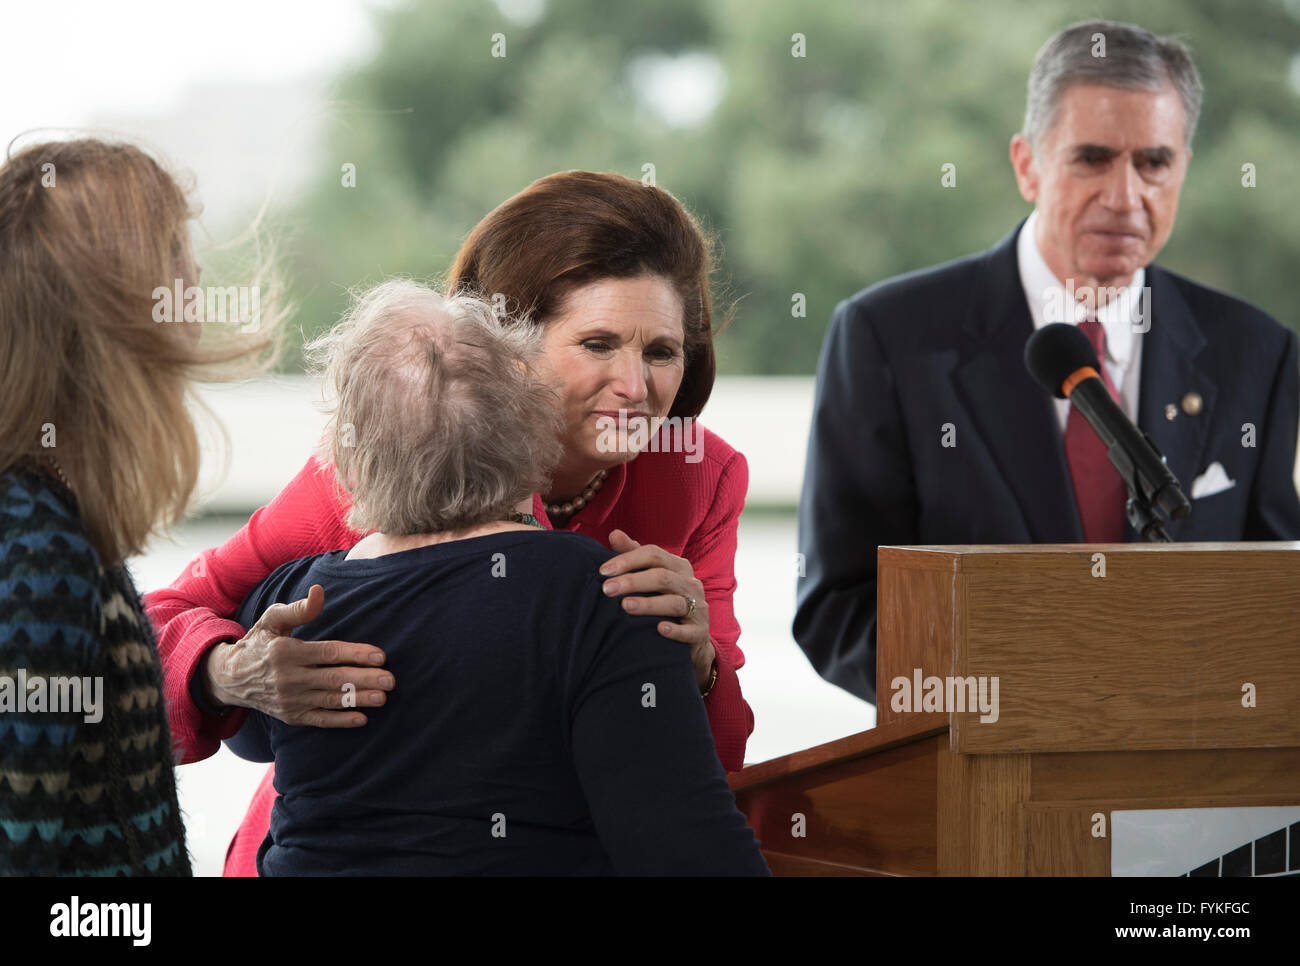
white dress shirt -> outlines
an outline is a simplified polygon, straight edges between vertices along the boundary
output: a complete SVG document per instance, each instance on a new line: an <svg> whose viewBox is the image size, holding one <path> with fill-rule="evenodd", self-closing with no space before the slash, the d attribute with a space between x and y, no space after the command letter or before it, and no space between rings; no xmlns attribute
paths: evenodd
<svg viewBox="0 0 1300 966"><path fill-rule="evenodd" d="M1149 296L1144 307L1142 297L1146 270L1138 268L1126 292L1097 308L1095 315L1106 333L1106 352L1102 362L1119 393L1121 406L1130 419L1137 423L1139 380L1141 365L1142 327L1150 325ZM1051 322L1065 322L1075 324L1088 318L1090 305L1073 297L1073 313L1066 308L1066 300L1070 293L1047 265L1036 243L1035 234L1037 215L1035 210L1024 224L1017 239L1018 268L1035 330ZM1064 432L1070 408L1069 400L1054 399L1060 426Z"/></svg>

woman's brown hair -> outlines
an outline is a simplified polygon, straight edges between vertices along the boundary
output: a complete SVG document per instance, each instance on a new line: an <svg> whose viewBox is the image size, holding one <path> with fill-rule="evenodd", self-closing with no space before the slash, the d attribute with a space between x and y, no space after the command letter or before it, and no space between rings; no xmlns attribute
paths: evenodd
<svg viewBox="0 0 1300 966"><path fill-rule="evenodd" d="M260 292L258 325L251 331L226 324L202 324L200 337L175 304L173 320L159 321L157 290L198 285L189 237L189 220L195 213L184 190L165 168L139 147L92 138L32 144L9 157L0 168L0 440L0 471L53 454L73 487L83 525L105 566L141 552L151 533L182 518L197 481L201 450L188 405L203 406L192 393L194 379L220 379L257 374L271 364L279 348L280 317L270 292ZM269 282L260 268L248 281L258 290Z"/></svg>
<svg viewBox="0 0 1300 966"><path fill-rule="evenodd" d="M448 284L449 293L473 294L489 300L505 295L507 312L545 324L555 316L567 295L577 287L605 279L655 275L668 279L684 302L685 374L668 415L698 417L710 395L716 370L710 277L713 269L712 244L686 209L670 192L615 174L571 170L541 178L490 212L470 233L453 263Z"/></svg>

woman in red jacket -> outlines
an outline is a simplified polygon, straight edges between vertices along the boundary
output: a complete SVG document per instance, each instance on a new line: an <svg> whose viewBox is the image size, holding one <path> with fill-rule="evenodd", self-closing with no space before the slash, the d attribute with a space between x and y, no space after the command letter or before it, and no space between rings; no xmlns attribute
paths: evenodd
<svg viewBox="0 0 1300 966"><path fill-rule="evenodd" d="M689 213L667 191L616 175L574 171L542 178L492 211L470 234L451 269L449 292L478 294L512 316L529 316L545 326L546 356L564 416L563 456L547 492L534 498L534 515L542 525L588 534L620 554L605 565L605 593L620 596L628 612L661 616L660 634L689 645L719 757L727 771L740 769L754 718L740 691L736 670L743 664L732 600L737 529L748 481L745 457L694 421L710 395L715 375L709 246ZM202 760L239 729L250 707L294 725L356 727L398 682L384 669L381 649L365 643L300 641L288 635L321 612L320 597L272 607L248 630L230 619L248 592L282 562L353 545L365 536L346 527L347 497L335 480L332 466L313 457L292 482L223 546L203 552L171 586L146 596L147 611L158 632L170 723L186 762ZM265 835L275 792L269 770L227 854L225 875L255 875L255 854Z"/></svg>

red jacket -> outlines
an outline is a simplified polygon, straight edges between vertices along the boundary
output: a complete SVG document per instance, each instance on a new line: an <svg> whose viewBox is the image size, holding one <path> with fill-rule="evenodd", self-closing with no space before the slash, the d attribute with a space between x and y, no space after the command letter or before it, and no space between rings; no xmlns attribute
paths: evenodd
<svg viewBox="0 0 1300 966"><path fill-rule="evenodd" d="M608 533L619 528L641 544L655 544L690 561L705 589L712 636L718 655L718 678L705 703L719 758L728 772L742 768L746 742L753 729L753 713L742 696L736 671L744 662L733 604L738 521L748 486L747 460L719 437L700 426L703 459L686 463L686 454L643 452L634 461L612 468L594 500L571 520L567 529L589 535L608 547ZM343 523L349 506L347 495L336 485L332 465L312 459L269 504L255 512L245 526L220 547L203 551L171 586L145 596L146 610L156 629L164 671L164 688L173 740L183 751L182 764L214 755L222 740L240 730L247 712L241 710L225 716L203 713L192 701L188 687L204 654L219 642L243 637L246 629L229 618L252 589L281 564L310 555L350 547L363 537ZM267 831L274 796L272 767L265 776L226 856L225 875L256 875L255 855ZM534 498L534 514L549 528L540 498Z"/></svg>

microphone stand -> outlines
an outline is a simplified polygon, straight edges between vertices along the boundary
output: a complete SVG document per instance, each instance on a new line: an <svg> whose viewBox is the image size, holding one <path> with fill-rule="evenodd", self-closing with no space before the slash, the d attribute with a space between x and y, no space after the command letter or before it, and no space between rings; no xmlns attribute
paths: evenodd
<svg viewBox="0 0 1300 966"><path fill-rule="evenodd" d="M1108 449L1108 458L1126 484L1128 491L1126 506L1126 516L1129 523L1144 539L1156 543L1173 543L1164 528L1160 513L1145 493L1137 469L1127 451L1117 438ZM1157 448L1156 453L1165 461Z"/></svg>

